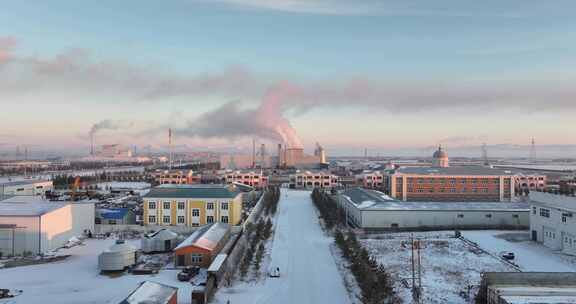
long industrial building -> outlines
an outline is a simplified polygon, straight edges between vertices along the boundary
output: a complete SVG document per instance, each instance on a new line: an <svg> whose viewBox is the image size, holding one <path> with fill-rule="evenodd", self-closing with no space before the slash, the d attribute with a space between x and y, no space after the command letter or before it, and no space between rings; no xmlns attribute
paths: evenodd
<svg viewBox="0 0 576 304"><path fill-rule="evenodd" d="M514 229L527 228L529 224L529 205L524 203L478 202L472 204L468 202L405 202L393 199L381 192L359 188L353 188L339 193L337 200L339 206L345 209L349 223L359 228L374 229L408 230L419 229Z"/></svg>
<svg viewBox="0 0 576 304"><path fill-rule="evenodd" d="M8 182L0 183L0 200L6 197L15 196L32 196L36 195L40 196L45 194L48 191L53 191L53 182L46 180L22 180L20 181L12 181Z"/></svg>
<svg viewBox="0 0 576 304"><path fill-rule="evenodd" d="M40 254L61 247L72 237L82 235L85 230L94 231L94 203L61 203L44 201L33 197L14 197L0 202L0 251L3 255Z"/></svg>

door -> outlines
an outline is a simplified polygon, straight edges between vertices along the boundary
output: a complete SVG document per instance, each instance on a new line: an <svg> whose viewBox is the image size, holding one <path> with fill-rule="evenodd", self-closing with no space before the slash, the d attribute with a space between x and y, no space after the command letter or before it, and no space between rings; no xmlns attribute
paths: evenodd
<svg viewBox="0 0 576 304"><path fill-rule="evenodd" d="M536 230L532 230L532 234L531 238L533 242L534 240L536 243L537 239L537 232Z"/></svg>
<svg viewBox="0 0 576 304"><path fill-rule="evenodd" d="M164 243L164 251L171 251L172 247L171 249L171 240L165 240Z"/></svg>

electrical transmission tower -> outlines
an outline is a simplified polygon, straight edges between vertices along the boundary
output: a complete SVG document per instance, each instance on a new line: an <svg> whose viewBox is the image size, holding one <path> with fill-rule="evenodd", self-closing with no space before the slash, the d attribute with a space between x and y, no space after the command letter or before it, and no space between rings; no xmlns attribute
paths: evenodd
<svg viewBox="0 0 576 304"><path fill-rule="evenodd" d="M532 137L531 142L529 158L530 163L534 163L536 160L536 146L534 137Z"/></svg>
<svg viewBox="0 0 576 304"><path fill-rule="evenodd" d="M487 145L488 144L484 143L482 145L482 160L484 165L487 166L489 165L488 156Z"/></svg>

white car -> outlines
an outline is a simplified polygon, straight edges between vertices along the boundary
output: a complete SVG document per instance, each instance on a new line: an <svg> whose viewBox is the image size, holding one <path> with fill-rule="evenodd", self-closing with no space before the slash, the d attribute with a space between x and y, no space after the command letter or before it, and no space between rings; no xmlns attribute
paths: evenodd
<svg viewBox="0 0 576 304"><path fill-rule="evenodd" d="M279 267L275 267L275 268L270 269L269 273L269 277L276 278L280 277L280 272Z"/></svg>

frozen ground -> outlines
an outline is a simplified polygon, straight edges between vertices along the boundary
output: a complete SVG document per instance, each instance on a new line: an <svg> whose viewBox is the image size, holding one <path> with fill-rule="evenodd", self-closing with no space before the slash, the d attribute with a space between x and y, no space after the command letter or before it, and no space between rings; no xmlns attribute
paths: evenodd
<svg viewBox="0 0 576 304"><path fill-rule="evenodd" d="M174 286L179 288L178 295L179 303L191 303L191 296L192 285L180 282L176 280L177 270L162 270L158 275L135 275L127 274L113 278L106 276L100 275L97 266L98 254L115 242L112 238L107 240L87 240L84 246L78 246L58 252L62 254L71 254L72 256L63 261L54 263L4 269L0 269L0 288L17 289L23 290L23 294L11 299L0 300L0 304L33 304L56 303L65 304L118 303L128 295L142 281L149 280ZM130 243L139 247L139 241L131 241Z"/></svg>
<svg viewBox="0 0 576 304"><path fill-rule="evenodd" d="M564 272L567 271L576 271L576 266L573 261L575 258L554 251L538 243L530 241L529 237L529 232L519 231L499 231L490 230L486 231L462 231L464 237L476 243L483 249L494 254L498 254L503 251L510 251L515 253L515 263L524 271Z"/></svg>
<svg viewBox="0 0 576 304"><path fill-rule="evenodd" d="M425 232L419 233L415 232L413 237L422 239L421 262L422 268L423 303L445 303L449 304L468 303L461 293L466 294L470 285L475 286L480 282L480 273L486 271L515 271L511 267L497 259L467 244L459 239L452 238L453 232ZM383 264L395 276L396 288L404 303L412 303L412 296L407 286L411 286L411 256L410 233L393 233L369 237L361 240L362 245L366 247L371 255L375 257L379 263ZM468 293L473 296L477 290L474 286Z"/></svg>
<svg viewBox="0 0 576 304"><path fill-rule="evenodd" d="M281 278L267 278L257 283L236 283L231 287L220 290L216 295L216 302L224 304L229 300L231 304L244 303L267 303L282 304L287 303L312 304L326 303L335 304L351 302L348 295L329 248L333 240L324 234L319 225L317 216L310 198L310 192L289 190L283 189L278 211L279 215L273 241L271 256L271 265L279 267L281 272Z"/></svg>

